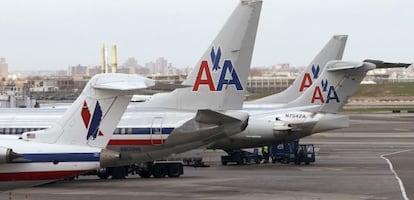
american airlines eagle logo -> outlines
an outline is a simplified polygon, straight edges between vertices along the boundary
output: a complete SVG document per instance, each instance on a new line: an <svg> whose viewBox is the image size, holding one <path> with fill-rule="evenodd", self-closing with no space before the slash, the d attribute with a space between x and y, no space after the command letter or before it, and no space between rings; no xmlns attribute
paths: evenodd
<svg viewBox="0 0 414 200"><path fill-rule="evenodd" d="M102 118L102 112L101 107L98 100L98 103L97 101L92 117L88 106L88 105L86 101L85 100L82 109L81 114L85 127L88 131L86 138L88 140L92 140L96 139L97 136L103 136L104 134L99 130L99 126L101 122Z"/></svg>

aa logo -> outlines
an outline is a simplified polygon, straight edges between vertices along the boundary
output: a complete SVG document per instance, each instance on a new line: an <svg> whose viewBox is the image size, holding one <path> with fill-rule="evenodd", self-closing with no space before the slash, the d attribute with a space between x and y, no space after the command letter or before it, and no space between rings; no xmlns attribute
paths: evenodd
<svg viewBox="0 0 414 200"><path fill-rule="evenodd" d="M335 100L337 104L338 103L340 102L339 98L334 86L329 86L328 81L327 79L321 81L321 86L316 86L313 92L313 95L311 101L312 104L316 102L323 103L330 103L330 101ZM326 94L326 96L322 95L325 94Z"/></svg>
<svg viewBox="0 0 414 200"><path fill-rule="evenodd" d="M99 102L97 102L92 116L91 115L89 108L86 101L85 100L82 109L81 114L85 127L88 131L86 138L88 140L92 140L96 139L97 136L103 136L104 134L99 130L99 126L101 122L102 116L102 111Z"/></svg>
<svg viewBox="0 0 414 200"><path fill-rule="evenodd" d="M320 69L319 65L312 65L312 69L311 67L312 73L312 77L310 73L305 73L300 86L299 91L299 92L303 92L304 90L308 88L312 85L314 80L315 80L319 77Z"/></svg>
<svg viewBox="0 0 414 200"><path fill-rule="evenodd" d="M211 64L206 60L202 60L200 66L192 91L198 91L200 86L208 87L210 91L222 91L225 86L233 85L237 90L243 90L243 87L240 81L236 71L231 60L226 58L222 63L221 60L221 50L219 46L216 51L213 46L210 54ZM219 79L217 84L212 77L212 73L220 73ZM210 68L211 65L211 70Z"/></svg>

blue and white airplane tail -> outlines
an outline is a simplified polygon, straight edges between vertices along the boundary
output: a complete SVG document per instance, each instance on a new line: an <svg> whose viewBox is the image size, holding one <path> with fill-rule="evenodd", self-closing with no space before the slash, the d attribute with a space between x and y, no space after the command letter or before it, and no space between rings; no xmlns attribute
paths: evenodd
<svg viewBox="0 0 414 200"><path fill-rule="evenodd" d="M140 104L140 106L185 109L191 110L206 109L218 110L241 109L243 103L252 56L261 8L262 4L262 0L242 0L232 14L221 30L196 65L196 66L183 83L184 84L192 87L186 88L181 88L167 94L159 94L155 95L148 101Z"/></svg>
<svg viewBox="0 0 414 200"><path fill-rule="evenodd" d="M312 84L324 70L324 68L329 61L334 60L341 60L343 56L344 50L347 40L348 35L334 35L329 41L313 60L298 77L293 83L290 87L279 93L262 98L250 102L252 103L271 104L285 104L290 102L301 96L304 91L312 85Z"/></svg>
<svg viewBox="0 0 414 200"><path fill-rule="evenodd" d="M23 133L22 138L24 140L46 143L85 146L100 148L105 148L129 103L131 98L134 93L155 85L154 81L137 75L115 74L99 74L92 78L85 87L81 94L65 113L51 128L43 130Z"/></svg>
<svg viewBox="0 0 414 200"><path fill-rule="evenodd" d="M412 64L398 63L390 63L374 60L366 60L362 62L336 61L330 61L326 66L326 68L312 86L305 91L298 99L286 105L286 107L306 106L319 105L316 111L327 113L336 113L340 112L351 96L355 93L366 74L369 70L381 68L388 68L407 67Z"/></svg>

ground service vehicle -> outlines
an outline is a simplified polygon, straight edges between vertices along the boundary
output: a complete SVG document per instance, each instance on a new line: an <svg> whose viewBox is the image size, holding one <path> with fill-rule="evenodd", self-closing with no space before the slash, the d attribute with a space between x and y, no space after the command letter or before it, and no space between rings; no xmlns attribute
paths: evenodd
<svg viewBox="0 0 414 200"><path fill-rule="evenodd" d="M312 144L299 144L299 140L295 140L295 141L288 143L276 145L271 145L270 148L270 157L272 158L272 162L274 163L278 162L286 164L292 163L299 164L303 163L308 164L315 162L315 156L314 145Z"/></svg>
<svg viewBox="0 0 414 200"><path fill-rule="evenodd" d="M171 178L175 178L180 177L183 173L183 165L181 161L154 161L121 167L115 167L101 168L93 172L88 173L87 175L97 175L101 179L106 179L110 177L114 179L120 179L125 178L126 175L131 174L137 174L143 178L148 178L152 177L157 178L163 178L167 176Z"/></svg>
<svg viewBox="0 0 414 200"><path fill-rule="evenodd" d="M253 162L257 164L259 164L260 163L262 159L262 155L259 155L258 150L259 149L255 148L253 153L249 152L250 151L239 150L225 151L229 154L221 157L221 159L222 165L226 165L229 163L237 163L238 165L242 165L247 164Z"/></svg>

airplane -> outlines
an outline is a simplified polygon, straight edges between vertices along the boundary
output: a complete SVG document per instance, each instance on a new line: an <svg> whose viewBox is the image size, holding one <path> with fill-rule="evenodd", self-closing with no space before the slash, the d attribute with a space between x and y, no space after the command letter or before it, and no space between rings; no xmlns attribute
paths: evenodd
<svg viewBox="0 0 414 200"><path fill-rule="evenodd" d="M312 134L335 129L344 128L349 126L349 120L347 116L338 114L349 99L355 92L368 71L375 69L385 68L408 67L413 64L403 63L391 63L375 60L366 60L362 62L341 61L335 60L327 63L324 69L311 86L298 98L282 106L278 105L276 109L271 107L265 107L261 106L262 111L254 113L250 112L249 125L245 130L238 134L215 142L207 146L207 148L214 149L222 149L228 151L245 148L251 148L274 144L279 144L288 142L308 136Z"/></svg>
<svg viewBox="0 0 414 200"><path fill-rule="evenodd" d="M275 106L270 102L274 107L270 109L262 105L258 106L256 111L249 111L251 115L247 129L227 140L231 141L231 147L227 146L230 143L216 142L213 139L195 142L191 139L194 143L177 144L177 142L187 138L173 139L172 131L178 129L169 126L165 121L169 115L161 116L153 116L152 121L142 122L145 124L151 124L150 128L144 126L136 122L141 122L143 118L133 113L137 111L145 111L154 113L158 111L152 108L159 106L165 115L166 110L174 112L178 109L183 109L191 113L189 110L212 106L209 104L213 102L213 107L219 110L227 110L224 114L232 115L232 111L237 110L235 104L224 106L214 103L220 101L229 102L224 98L225 95L211 98L208 92L201 95L202 99L208 99L212 101L197 104L195 100L202 100L195 95L188 98L186 93L177 90L171 93L154 95L150 100L139 104L139 106L130 109L130 114L125 114L110 145L121 150L134 150L133 154L126 156L129 160L138 160L142 162L156 159L161 157L165 157L173 152L181 152L199 146L207 146L211 148L221 148L225 149L238 148L245 148L265 144L270 141L275 142L279 142L295 138L304 137L317 131L330 130L348 126L347 117L333 113L325 113L324 108L329 110L329 105L321 104L306 100L303 96L301 101L291 101L293 102L302 102L288 105ZM219 81L217 86L211 77L215 69L220 69L219 65L216 66L215 58L219 58L221 50L212 48L209 52L213 69L211 73L208 61L204 61L199 62L200 66L196 76L194 73L184 84L193 84L192 92L199 92L202 90L210 92L225 88L231 87L237 89L230 93L240 95L237 91L244 79L231 73L232 79L224 81ZM346 41L346 36L337 36L336 39L340 41L336 47L336 54L331 51L326 51L317 56L321 58L320 64L312 64L311 71L312 75L316 80L315 73L321 72L327 61L342 57L344 40ZM306 81L312 80L309 72L303 74L304 78L298 87L301 93L307 91L306 88L311 88ZM347 101L337 96L333 100ZM164 102L167 97L172 97L170 102ZM270 122L263 127L261 123L266 121ZM368 67L361 67L362 74ZM149 141L144 135L151 135ZM321 101L324 98L318 96L317 100ZM236 140L240 141L239 145L234 144ZM324 55L324 53L330 53L331 57ZM193 121L187 125L193 127ZM227 61L227 68L232 65ZM254 132L254 127L258 127L257 132ZM317 112L308 110L314 110L320 108ZM329 63L336 66L340 64ZM226 75L220 75L220 77L226 77ZM304 102L306 106L300 105ZM331 122L342 122L336 124ZM222 62L224 67L226 62ZM263 134L259 133L263 130ZM167 149L172 150L168 152Z"/></svg>
<svg viewBox="0 0 414 200"><path fill-rule="evenodd" d="M123 122L109 141L107 148L121 153L121 159L117 160L116 166L129 165L132 159L136 162L145 162L163 158L175 153L180 153L209 144L214 141L241 132L248 126L248 113L241 111L251 61L262 3L262 0L242 0L237 6L226 23L198 62L195 68L189 75L183 85L191 85L192 87L179 88L169 93L153 95L150 100L140 103L121 118ZM3 133L10 134L18 134L24 131L41 129L47 127L49 123L62 113L64 109L51 109L42 111L38 109L4 109L2 113L13 112L13 116L1 116L0 128ZM22 121L30 121L30 125L26 124L16 127ZM7 117L11 117L12 122L7 122ZM134 126L127 125L133 120Z"/></svg>
<svg viewBox="0 0 414 200"><path fill-rule="evenodd" d="M20 187L37 185L81 174L98 168L102 166L106 166L119 159L120 153L105 149L133 94L155 85L155 81L137 75L115 74L100 74L91 78L78 98L62 116L50 128L37 131L26 132L21 135L0 135L0 190L4 191ZM6 113L10 116L14 113Z"/></svg>

